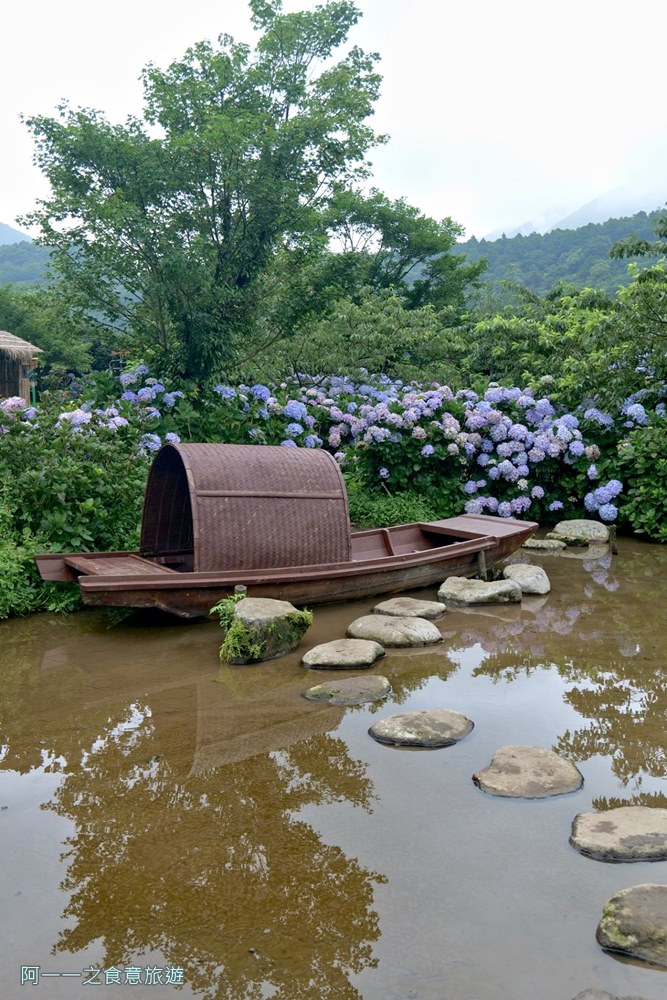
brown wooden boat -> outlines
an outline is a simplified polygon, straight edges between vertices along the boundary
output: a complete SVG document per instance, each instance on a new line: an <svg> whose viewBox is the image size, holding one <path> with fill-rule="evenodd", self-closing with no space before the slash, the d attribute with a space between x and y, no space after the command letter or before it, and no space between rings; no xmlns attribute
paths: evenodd
<svg viewBox="0 0 667 1000"><path fill-rule="evenodd" d="M246 586L248 595L283 599L302 606L398 592L429 586L451 576L469 576L514 552L537 529L537 523L482 515L463 515L448 519L351 532L345 485L336 461L324 450L249 445L183 444L164 446L156 456L149 474L144 505L140 549L134 552L39 554L35 557L43 580L78 581L85 604L159 609L187 618L200 617L238 585Z"/></svg>

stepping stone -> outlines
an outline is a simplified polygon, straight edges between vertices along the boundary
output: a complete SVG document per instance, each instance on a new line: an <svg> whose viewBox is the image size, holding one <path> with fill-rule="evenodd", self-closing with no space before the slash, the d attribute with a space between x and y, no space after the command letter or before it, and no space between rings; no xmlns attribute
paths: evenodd
<svg viewBox="0 0 667 1000"><path fill-rule="evenodd" d="M582 813L574 817L570 844L583 854L601 861L614 862L658 861L667 859L667 809L642 806L624 806L600 812Z"/></svg>
<svg viewBox="0 0 667 1000"><path fill-rule="evenodd" d="M522 544L522 548L547 552L552 551L552 552L559 551L567 547L565 542L555 538L551 538L537 539L531 538Z"/></svg>
<svg viewBox="0 0 667 1000"><path fill-rule="evenodd" d="M609 530L607 526L598 521L587 519L571 519L560 522L546 535L547 539L554 539L562 541L569 545L586 545L592 542L607 542L609 538Z"/></svg>
<svg viewBox="0 0 667 1000"><path fill-rule="evenodd" d="M331 705L342 706L356 706L383 699L391 692L391 686L386 677L376 675L372 675L325 682L309 689L304 693L304 697L310 700L326 702Z"/></svg>
<svg viewBox="0 0 667 1000"><path fill-rule="evenodd" d="M435 644L442 641L442 635L438 629L433 623L422 618L406 617L395 617L371 614L357 619L350 624L347 631L348 635L354 638L372 640L385 646L402 647L409 647Z"/></svg>
<svg viewBox="0 0 667 1000"><path fill-rule="evenodd" d="M447 611L443 603L416 599L407 597L398 597L382 602L373 608L373 613L399 617L418 617L430 620L438 619Z"/></svg>
<svg viewBox="0 0 667 1000"><path fill-rule="evenodd" d="M533 595L544 595L549 593L551 588L549 579L545 571L539 566L518 563L504 567L503 574L506 579L511 580L519 584L521 588L522 594Z"/></svg>
<svg viewBox="0 0 667 1000"><path fill-rule="evenodd" d="M451 577L444 581L438 592L438 598L441 602L467 605L501 603L520 603L522 591L519 584L511 580L504 580L492 582L487 582L460 577Z"/></svg>
<svg viewBox="0 0 667 1000"><path fill-rule="evenodd" d="M605 903L596 935L597 941L603 948L667 968L667 885L645 884L621 890Z"/></svg>
<svg viewBox="0 0 667 1000"><path fill-rule="evenodd" d="M594 988L590 988L580 992L572 1000L646 1000L646 998L639 997L634 995L632 996L619 997L611 994L606 991Z"/></svg>
<svg viewBox="0 0 667 1000"><path fill-rule="evenodd" d="M444 709L403 713L380 720L370 727L369 734L378 742L391 746L434 749L450 746L462 739L472 731L474 723L462 714Z"/></svg>
<svg viewBox="0 0 667 1000"><path fill-rule="evenodd" d="M489 766L473 775L472 780L483 791L497 796L535 799L568 793L583 787L583 777L576 767L548 749L534 746L506 745L497 750Z"/></svg>
<svg viewBox="0 0 667 1000"><path fill-rule="evenodd" d="M290 602L264 598L244 598L236 604L220 652L221 657L231 664L240 664L260 662L282 656L295 649L312 622L312 612L298 611Z"/></svg>
<svg viewBox="0 0 667 1000"><path fill-rule="evenodd" d="M331 641L314 647L305 654L301 661L304 666L313 669L360 669L372 667L377 659L385 655L385 650L378 642L361 639L346 638Z"/></svg>

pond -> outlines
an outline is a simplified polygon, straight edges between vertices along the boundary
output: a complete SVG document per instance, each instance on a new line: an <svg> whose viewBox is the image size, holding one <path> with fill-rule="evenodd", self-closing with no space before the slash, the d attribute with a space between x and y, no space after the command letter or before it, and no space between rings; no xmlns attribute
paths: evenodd
<svg viewBox="0 0 667 1000"><path fill-rule="evenodd" d="M321 608L298 653L262 665L220 668L217 652L222 632L214 622L188 625L133 619L110 628L102 613L89 611L66 618L44 615L0 624L2 648L0 811L2 879L0 996L87 997L87 982L113 986L108 996L243 998L405 1000L567 1000L588 987L655 1000L666 996L667 971L604 953L594 935L604 902L622 887L667 880L667 863L605 864L581 856L567 842L575 814L624 802L667 806L667 549L621 538L617 557L603 547L521 558L543 564L553 584L548 598L525 598L522 606L448 611L439 623L445 641L436 647L390 652L372 668L393 685L386 702L347 710L304 700L303 690L332 676L299 665L306 647L344 635L348 623L371 609L372 600ZM476 789L470 778L507 742L551 747L578 765L586 782L579 792L536 801L496 798ZM453 747L435 751L401 751L377 744L367 733L373 721L396 710L451 707L475 721L473 733Z"/></svg>

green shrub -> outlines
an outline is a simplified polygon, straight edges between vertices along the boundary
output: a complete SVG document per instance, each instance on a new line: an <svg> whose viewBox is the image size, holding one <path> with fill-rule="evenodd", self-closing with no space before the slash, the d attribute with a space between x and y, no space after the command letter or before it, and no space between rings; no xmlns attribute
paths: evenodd
<svg viewBox="0 0 667 1000"><path fill-rule="evenodd" d="M626 496L626 500L622 509L622 516L634 531L647 535L655 541L667 542L667 417L656 418L652 426L646 426L632 431L619 448L619 455L622 465Z"/></svg>

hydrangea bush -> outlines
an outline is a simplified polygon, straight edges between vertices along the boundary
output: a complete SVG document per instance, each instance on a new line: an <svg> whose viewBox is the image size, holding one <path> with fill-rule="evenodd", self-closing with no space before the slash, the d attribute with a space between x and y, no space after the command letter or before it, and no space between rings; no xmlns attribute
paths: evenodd
<svg viewBox="0 0 667 1000"><path fill-rule="evenodd" d="M62 394L45 394L38 408L27 406L19 396L0 401L0 499L13 516L14 533L24 557L28 536L42 550L124 549L136 545L146 475L152 456L163 444L180 440L262 444L329 449L346 476L351 500L358 499L368 518L383 522L424 519L424 510L440 517L466 512L529 519L546 524L567 516L592 516L611 523L619 519L664 541L667 535L662 507L667 490L667 467L664 393L634 394L615 414L599 410L591 399L572 412L559 411L550 399L531 388L491 385L479 393L468 388L457 392L436 383L407 383L361 371L361 377L294 378L277 385L213 385L208 391L192 386L176 388L152 376L142 364L116 378L96 376ZM650 495L655 510L647 517L641 497ZM647 494L652 476L659 479Z"/></svg>

